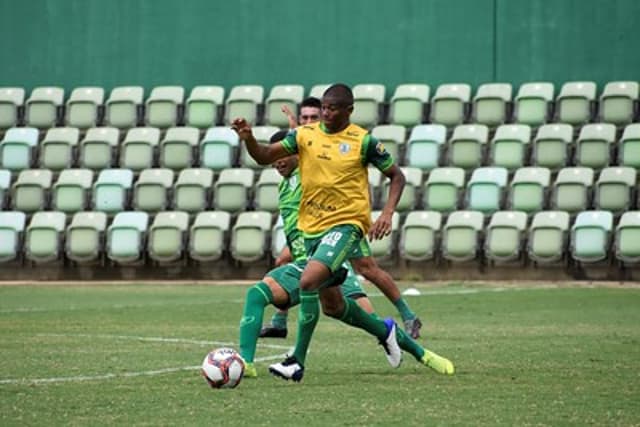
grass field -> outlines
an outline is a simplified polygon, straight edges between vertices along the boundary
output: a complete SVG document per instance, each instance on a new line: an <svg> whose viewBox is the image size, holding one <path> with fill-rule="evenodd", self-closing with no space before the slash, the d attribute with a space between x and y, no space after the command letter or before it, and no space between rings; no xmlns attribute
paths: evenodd
<svg viewBox="0 0 640 427"><path fill-rule="evenodd" d="M408 298L409 303L426 320L427 346L454 360L458 372L452 377L440 376L415 362L408 354L399 370L391 369L373 338L325 317L320 321L308 359L305 378L299 385L271 377L266 368L294 343L293 334L285 340L267 340L258 349L259 379L246 379L234 390L210 390L199 375L198 367L209 348L226 344L237 346L237 334L245 286L111 286L0 287L0 426L27 425L324 425L599 425L640 425L640 288L568 288L468 286L419 287L423 295ZM383 315L394 315L393 307L369 287L376 310ZM294 312L289 326L295 332Z"/></svg>

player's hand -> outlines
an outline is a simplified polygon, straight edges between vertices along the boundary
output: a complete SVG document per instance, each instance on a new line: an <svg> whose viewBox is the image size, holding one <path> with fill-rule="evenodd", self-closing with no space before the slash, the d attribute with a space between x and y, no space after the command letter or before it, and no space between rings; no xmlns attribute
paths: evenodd
<svg viewBox="0 0 640 427"><path fill-rule="evenodd" d="M381 239L385 237L391 233L392 227L392 214L388 214L383 212L376 220L372 225L369 231L368 235L370 240L376 240Z"/></svg>
<svg viewBox="0 0 640 427"><path fill-rule="evenodd" d="M239 136L240 140L245 140L249 139L252 135L252 130L250 124L243 118L237 118L233 120L231 127Z"/></svg>
<svg viewBox="0 0 640 427"><path fill-rule="evenodd" d="M287 117L289 123L289 127L292 129L297 127L297 122L296 118L294 114L288 106L287 104L283 104L281 108L281 110Z"/></svg>

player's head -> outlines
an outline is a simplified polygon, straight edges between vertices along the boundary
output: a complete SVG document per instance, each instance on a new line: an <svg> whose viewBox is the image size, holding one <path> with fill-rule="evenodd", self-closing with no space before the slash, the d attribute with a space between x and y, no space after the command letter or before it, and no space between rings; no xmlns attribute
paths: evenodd
<svg viewBox="0 0 640 427"><path fill-rule="evenodd" d="M324 93L322 98L321 111L323 122L329 131L334 132L340 131L349 125L349 119L353 109L353 94L349 86L339 83L331 85Z"/></svg>
<svg viewBox="0 0 640 427"><path fill-rule="evenodd" d="M279 159L273 162L273 167L279 172L281 176L285 177L289 177L293 171L297 168L298 164L298 159L297 155L291 155ZM280 130L270 137L270 144L278 143L284 139L289 131L284 130Z"/></svg>
<svg viewBox="0 0 640 427"><path fill-rule="evenodd" d="M321 102L318 98L312 97L307 97L301 102L300 107L300 111L299 115L298 120L301 125L319 121L320 119Z"/></svg>

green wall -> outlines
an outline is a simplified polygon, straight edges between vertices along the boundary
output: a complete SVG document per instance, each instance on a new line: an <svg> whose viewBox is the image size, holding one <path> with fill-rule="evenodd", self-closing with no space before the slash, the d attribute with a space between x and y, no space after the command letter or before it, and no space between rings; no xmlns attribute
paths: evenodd
<svg viewBox="0 0 640 427"><path fill-rule="evenodd" d="M515 84L533 80L549 80L559 84L568 80L594 80L601 84L610 80L640 80L640 58L637 47L638 35L634 28L640 20L640 0L326 0L313 5L297 0L0 0L0 86L16 85L30 88L41 85L62 85L68 89L82 85L101 85L108 89L120 85L138 84L149 88L156 85L181 84L189 88L198 84L219 84L228 87L237 84L259 83L267 87L281 83L301 83L307 86L341 80L348 83L383 82L390 89L401 82L425 82L434 86L444 82L468 82L475 86L486 81L508 81Z"/></svg>

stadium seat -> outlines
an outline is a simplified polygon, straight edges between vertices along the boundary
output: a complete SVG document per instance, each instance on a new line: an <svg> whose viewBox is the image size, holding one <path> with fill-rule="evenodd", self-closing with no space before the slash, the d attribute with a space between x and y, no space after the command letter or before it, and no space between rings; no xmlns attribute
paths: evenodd
<svg viewBox="0 0 640 427"><path fill-rule="evenodd" d="M220 174L214 186L214 198L213 205L216 210L222 210L233 213L246 210L251 201L251 190L253 185L254 173L252 169L246 168L232 168L223 170Z"/></svg>
<svg viewBox="0 0 640 427"><path fill-rule="evenodd" d="M66 169L71 168L75 162L77 148L80 135L78 128L72 127L60 127L49 129L40 145L39 162L40 168L49 169L56 172Z"/></svg>
<svg viewBox="0 0 640 427"><path fill-rule="evenodd" d="M609 255L610 239L613 226L613 218L611 213L607 211L586 211L578 214L572 227L570 248L572 258L581 263L594 263L608 259Z"/></svg>
<svg viewBox="0 0 640 427"><path fill-rule="evenodd" d="M406 212L414 210L418 207L419 198L419 194L422 184L422 172L419 168L403 167L401 169L404 174L406 181L405 187L402 193L396 209L399 212ZM383 185L382 198L381 203L384 204L387 202L390 183L390 179L385 179L382 185Z"/></svg>
<svg viewBox="0 0 640 427"><path fill-rule="evenodd" d="M483 228L483 214L480 212L463 210L452 212L448 217L443 229L442 243L441 250L443 258L449 261L461 262L470 261L478 258L481 248L479 243Z"/></svg>
<svg viewBox="0 0 640 427"><path fill-rule="evenodd" d="M169 212L161 212L156 215L149 229L147 248L148 254L151 259L159 263L164 263L175 262L181 260L186 260L185 256L187 248L187 233L189 226L189 217L186 212L173 211Z"/></svg>
<svg viewBox="0 0 640 427"><path fill-rule="evenodd" d="M4 210L8 205L8 196L10 191L11 185L11 172L8 170L0 169L0 211Z"/></svg>
<svg viewBox="0 0 640 427"><path fill-rule="evenodd" d="M121 87L114 87L106 103L105 114L105 124L110 127L114 127L120 129L126 129L136 127L140 121L144 93L144 89L139 86L123 86Z"/></svg>
<svg viewBox="0 0 640 427"><path fill-rule="evenodd" d="M251 212L243 212L239 214L236 222L232 229L231 244L231 256L236 260L242 262L254 262L262 259L266 256L267 240L267 235L271 230L271 213L262 211L253 211Z"/></svg>
<svg viewBox="0 0 640 427"><path fill-rule="evenodd" d="M640 169L640 123L635 123L626 126L620 139L617 145L618 159L618 164L621 166L627 166L635 168L636 170Z"/></svg>
<svg viewBox="0 0 640 427"><path fill-rule="evenodd" d="M492 215L486 230L485 249L485 256L491 262L501 262L499 263L518 261L522 262L524 259L524 236L527 226L527 217L526 213L517 211L497 211Z"/></svg>
<svg viewBox="0 0 640 427"><path fill-rule="evenodd" d="M58 124L64 100L64 89L60 87L35 87L26 102L25 118L25 122L27 126L43 129L53 127Z"/></svg>
<svg viewBox="0 0 640 427"><path fill-rule="evenodd" d="M634 81L614 81L606 84L600 98L599 121L613 124L617 126L623 126L632 122L636 113L639 95L639 83Z"/></svg>
<svg viewBox="0 0 640 427"><path fill-rule="evenodd" d="M380 199L380 195L382 183L382 173L377 168L369 166L368 169L368 179L370 195L371 205L372 209L377 209Z"/></svg>
<svg viewBox="0 0 640 427"><path fill-rule="evenodd" d="M398 212L393 212L392 219L391 232L386 236L381 239L370 241L371 255L381 261L385 261L393 259L395 250L397 243L398 233L400 222L400 216ZM373 222L381 215L382 211L373 211L371 217Z"/></svg>
<svg viewBox="0 0 640 427"><path fill-rule="evenodd" d="M468 210L479 211L486 215L490 214L501 209L504 190L507 184L508 173L506 168L496 167L481 167L474 170L467 184L466 195L466 204L465 208Z"/></svg>
<svg viewBox="0 0 640 427"><path fill-rule="evenodd" d="M275 168L266 168L261 171L255 187L255 210L268 211L274 213L278 211L279 194L278 187L283 178L281 176Z"/></svg>
<svg viewBox="0 0 640 427"><path fill-rule="evenodd" d="M284 228L282 216L278 215L276 223L273 225L271 233L271 255L274 260L279 256L286 245L286 237L284 232Z"/></svg>
<svg viewBox="0 0 640 427"><path fill-rule="evenodd" d="M52 172L44 169L28 169L20 172L17 179L13 185L12 192L12 209L18 211L30 213L46 210L48 205L49 193L52 183Z"/></svg>
<svg viewBox="0 0 640 427"><path fill-rule="evenodd" d="M114 218L112 223L107 230L107 257L116 264L130 264L139 263L144 260L144 250L147 234L149 217L147 213L143 212L119 212Z"/></svg>
<svg viewBox="0 0 640 427"><path fill-rule="evenodd" d="M416 125L411 131L407 144L405 155L405 164L411 167L416 167L424 171L429 171L439 166L442 152L446 139L446 126L437 124Z"/></svg>
<svg viewBox="0 0 640 427"><path fill-rule="evenodd" d="M181 86L159 86L153 88L146 102L146 115L145 122L147 126L154 127L163 128L163 129L175 126L181 121L181 109L184 103L184 88Z"/></svg>
<svg viewBox="0 0 640 427"><path fill-rule="evenodd" d="M269 144L270 139L272 135L279 131L278 127L268 126L256 126L252 128L253 134L257 142L263 144ZM264 167L263 165L259 165L249 154L246 147L244 143L240 145L240 167L243 167L255 169L259 169Z"/></svg>
<svg viewBox="0 0 640 427"><path fill-rule="evenodd" d="M191 259L202 262L207 262L219 260L224 254L230 226L230 213L221 211L207 211L198 213L190 230L189 247L189 255Z"/></svg>
<svg viewBox="0 0 640 427"><path fill-rule="evenodd" d="M412 127L422 123L425 116L425 109L428 104L430 97L430 86L426 84L401 84L396 87L393 95L390 101L389 122L395 124L407 127Z"/></svg>
<svg viewBox="0 0 640 427"><path fill-rule="evenodd" d="M581 167L568 167L560 170L553 186L550 203L551 209L565 211L573 215L589 208L594 174L593 169Z"/></svg>
<svg viewBox="0 0 640 427"><path fill-rule="evenodd" d="M550 124L542 125L538 130L532 145L531 158L531 165L548 168L554 172L568 165L569 153L572 146L573 134L573 130L570 125L560 123L558 124Z"/></svg>
<svg viewBox="0 0 640 427"><path fill-rule="evenodd" d="M399 249L401 258L411 261L424 261L434 259L437 253L442 217L439 212L431 211L414 211L409 212L402 227Z"/></svg>
<svg viewBox="0 0 640 427"><path fill-rule="evenodd" d="M7 262L20 259L22 246L22 235L25 227L26 217L25 213L21 212L3 211L0 214L0 262Z"/></svg>
<svg viewBox="0 0 640 427"><path fill-rule="evenodd" d="M208 129L204 137L200 143L200 166L209 168L218 171L235 166L236 155L239 144L238 134L228 127L219 126Z"/></svg>
<svg viewBox="0 0 640 427"><path fill-rule="evenodd" d="M67 126L83 129L87 129L98 125L100 121L101 109L104 103L104 89L100 87L78 87L73 90L66 104L66 109L65 122Z"/></svg>
<svg viewBox="0 0 640 427"><path fill-rule="evenodd" d="M171 169L161 168L156 168L152 169L146 169L142 171L134 186L132 206L134 210L143 211L153 214L165 210L170 206L171 196L171 191L173 187L174 173Z"/></svg>
<svg viewBox="0 0 640 427"><path fill-rule="evenodd" d="M595 209L609 211L616 215L620 214L631 209L635 202L637 173L635 169L628 167L610 167L602 170L595 185L594 201L593 205Z"/></svg>
<svg viewBox="0 0 640 427"><path fill-rule="evenodd" d="M20 87L0 87L0 129L6 129L17 126L21 123L21 117L24 106L25 96L25 90Z"/></svg>
<svg viewBox="0 0 640 427"><path fill-rule="evenodd" d="M511 172L526 165L528 161L529 144L531 139L531 129L528 125L520 124L507 124L498 127L489 148L489 163L494 166L504 167Z"/></svg>
<svg viewBox="0 0 640 427"><path fill-rule="evenodd" d="M615 237L615 256L617 260L624 264L637 264L640 260L640 211L628 211L622 215L616 228Z"/></svg>
<svg viewBox="0 0 640 427"><path fill-rule="evenodd" d="M185 115L185 122L187 126L195 127L199 129L205 129L214 126L219 123L220 113L224 105L224 101L225 89L221 86L195 86L192 90L186 102Z"/></svg>
<svg viewBox="0 0 640 427"><path fill-rule="evenodd" d="M452 127L464 123L466 119L468 107L470 101L471 91L470 85L466 84L443 84L438 87L434 96L431 102L431 106L430 119L432 123L442 124L448 127Z"/></svg>
<svg viewBox="0 0 640 427"><path fill-rule="evenodd" d="M548 120L551 108L550 107L554 97L554 87L553 83L547 82L528 82L521 85L515 99L513 111L514 122L529 125L533 127L537 127L545 124Z"/></svg>
<svg viewBox="0 0 640 427"><path fill-rule="evenodd" d="M509 119L509 111L512 98L512 86L508 83L486 83L479 86L473 100L472 120L474 123L483 124L489 127L494 128L508 121Z"/></svg>
<svg viewBox="0 0 640 427"><path fill-rule="evenodd" d="M377 125L381 120L381 108L384 103L386 91L385 86L381 84L356 84L352 89L354 98L353 111L350 118L351 122L368 129L370 129Z"/></svg>
<svg viewBox="0 0 640 427"><path fill-rule="evenodd" d="M572 81L563 84L556 99L556 121L562 123L567 123L571 125L581 125L589 122L592 118L596 99L596 83L589 81Z"/></svg>
<svg viewBox="0 0 640 427"><path fill-rule="evenodd" d="M488 127L484 125L467 124L469 125L459 125L455 127L453 134L448 143L448 165L450 166L463 168L467 172L482 165L484 160L486 147L488 140Z"/></svg>
<svg viewBox="0 0 640 427"><path fill-rule="evenodd" d="M404 127L399 125L379 125L372 128L371 135L379 140L392 157L399 163L401 156L404 152L405 138L406 131Z"/></svg>
<svg viewBox="0 0 640 427"><path fill-rule="evenodd" d="M96 181L93 187L92 208L97 211L105 212L108 214L114 214L128 209L131 188L133 183L133 171L126 169L105 169L100 172Z"/></svg>
<svg viewBox="0 0 640 427"><path fill-rule="evenodd" d="M532 167L524 167L516 170L510 185L510 190L507 204L507 208L511 210L520 211L524 212L529 215L544 210L547 206L549 185L550 185L551 174L548 168Z"/></svg>
<svg viewBox="0 0 640 427"><path fill-rule="evenodd" d="M105 213L101 212L78 212L73 217L70 224L66 229L65 250L67 258L77 263L92 263L98 261L102 261L104 252L104 235L107 223L107 217Z"/></svg>
<svg viewBox="0 0 640 427"><path fill-rule="evenodd" d="M321 100L325 91L332 85L330 84L317 84L312 86L309 92L309 97L314 97Z"/></svg>
<svg viewBox="0 0 640 427"><path fill-rule="evenodd" d="M199 132L197 128L193 127L174 127L168 129L160 144L160 148L159 163L160 167L171 169L175 171L191 167L194 165L199 143Z"/></svg>
<svg viewBox="0 0 640 427"><path fill-rule="evenodd" d="M462 168L443 167L433 169L430 173L424 186L423 196L424 208L428 210L433 210L445 214L456 210L459 206L460 197L465 181L465 174Z"/></svg>
<svg viewBox="0 0 640 427"><path fill-rule="evenodd" d="M99 170L109 168L114 165L114 160L119 141L119 132L117 128L113 127L100 127L89 129L80 144L80 151L78 161L78 167L87 168L94 170Z"/></svg>
<svg viewBox="0 0 640 427"><path fill-rule="evenodd" d="M206 210L209 207L212 193L213 177L213 171L205 168L196 168L192 169L184 169L180 172L173 191L173 208L180 211L184 211L193 214Z"/></svg>
<svg viewBox="0 0 640 427"><path fill-rule="evenodd" d="M160 132L159 128L149 127L131 128L127 133L120 149L120 159L119 163L120 167L130 169L136 172L140 172L141 170L153 167L155 162L156 151L159 144Z"/></svg>
<svg viewBox="0 0 640 427"><path fill-rule="evenodd" d="M277 85L272 87L265 103L265 123L268 125L283 128L289 128L289 124L287 116L283 113L281 109L283 105L287 105L297 118L298 112L298 105L302 102L304 94L304 87L301 85Z"/></svg>
<svg viewBox="0 0 640 427"><path fill-rule="evenodd" d="M254 125L258 123L259 117L259 105L263 104L264 92L264 88L259 85L240 85L232 87L226 102L225 117L225 123L229 124L236 118L244 118L249 124Z"/></svg>
<svg viewBox="0 0 640 427"><path fill-rule="evenodd" d="M528 238L528 258L537 264L550 264L560 262L564 260L566 255L567 237L569 226L569 213L562 211L543 211L535 214L529 229Z"/></svg>
<svg viewBox="0 0 640 427"><path fill-rule="evenodd" d="M84 210L89 206L90 193L93 181L93 171L86 169L67 169L62 171L53 187L51 200L52 210L59 211L69 214Z"/></svg>
<svg viewBox="0 0 640 427"><path fill-rule="evenodd" d="M12 128L6 131L3 138L0 142L0 168L11 170L13 172L17 172L24 169L28 169L32 166L36 149L38 142L38 129L31 127L23 128Z"/></svg>
<svg viewBox="0 0 640 427"><path fill-rule="evenodd" d="M25 243L25 258L30 261L36 263L44 263L59 260L62 256L62 245L66 219L65 214L61 212L37 212L33 216L26 230Z"/></svg>
<svg viewBox="0 0 640 427"><path fill-rule="evenodd" d="M588 167L595 169L601 169L610 165L614 153L613 149L616 135L616 130L615 125L609 123L585 124L581 129L575 145L574 165Z"/></svg>

